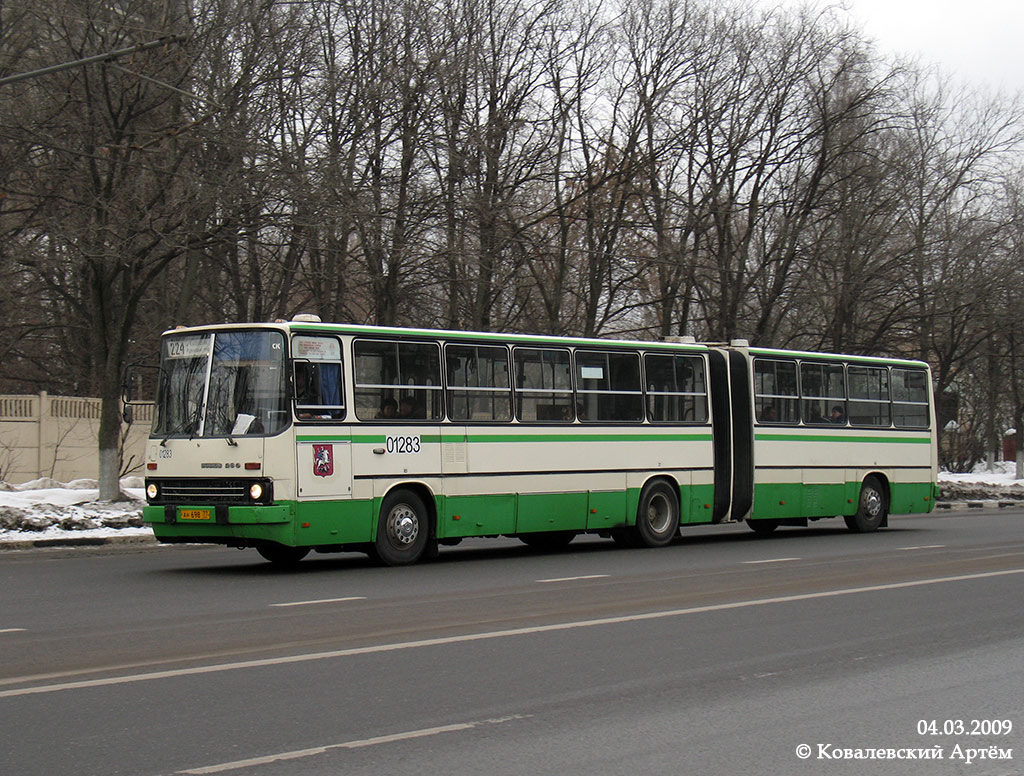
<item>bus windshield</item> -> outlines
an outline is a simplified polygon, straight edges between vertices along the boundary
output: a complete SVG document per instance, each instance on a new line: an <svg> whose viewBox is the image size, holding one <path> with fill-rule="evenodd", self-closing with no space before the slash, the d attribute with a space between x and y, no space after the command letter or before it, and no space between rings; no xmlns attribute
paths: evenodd
<svg viewBox="0 0 1024 776"><path fill-rule="evenodd" d="M289 416L286 389L284 337L279 331L232 331L226 332L172 335L164 338L162 346L162 367L152 436L166 438L224 437L277 434L289 424Z"/></svg>

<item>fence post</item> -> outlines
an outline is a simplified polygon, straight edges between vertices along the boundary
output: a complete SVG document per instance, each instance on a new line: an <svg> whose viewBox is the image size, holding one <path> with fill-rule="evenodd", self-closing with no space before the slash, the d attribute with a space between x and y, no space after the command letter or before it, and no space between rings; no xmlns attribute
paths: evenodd
<svg viewBox="0 0 1024 776"><path fill-rule="evenodd" d="M43 474L50 437L50 398L46 391L40 391L37 421L38 429L37 437L38 441L36 470L34 479L42 478Z"/></svg>

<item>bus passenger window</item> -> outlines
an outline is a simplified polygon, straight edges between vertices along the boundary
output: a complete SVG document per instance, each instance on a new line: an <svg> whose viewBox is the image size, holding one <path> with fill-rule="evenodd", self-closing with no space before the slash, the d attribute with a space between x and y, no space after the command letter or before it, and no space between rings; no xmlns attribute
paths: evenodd
<svg viewBox="0 0 1024 776"><path fill-rule="evenodd" d="M928 398L927 373L920 369L911 369L893 368L891 373L893 418L895 426L914 428L928 428L930 421Z"/></svg>
<svg viewBox="0 0 1024 776"><path fill-rule="evenodd" d="M515 385L515 403L516 417L522 422L572 422L575 416L569 351L562 349L519 348L514 349Z"/></svg>
<svg viewBox="0 0 1024 776"><path fill-rule="evenodd" d="M846 405L845 371L842 364L819 363L806 361L800 363L800 384L803 403L803 421L809 425L845 425Z"/></svg>
<svg viewBox="0 0 1024 776"><path fill-rule="evenodd" d="M438 420L444 415L441 376L440 347L436 342L357 340L354 344L355 374L355 416L361 420L389 420L393 417L405 421Z"/></svg>
<svg viewBox="0 0 1024 776"><path fill-rule="evenodd" d="M646 376L647 415L650 422L689 423L705 423L708 417L706 385L703 359L699 357L655 354L648 354L644 357Z"/></svg>
<svg viewBox="0 0 1024 776"><path fill-rule="evenodd" d="M795 361L756 358L754 364L755 413L758 422L768 423L795 424L799 422L799 403L797 387L797 366Z"/></svg>
<svg viewBox="0 0 1024 776"><path fill-rule="evenodd" d="M447 375L448 417L453 420L478 421L509 421L512 417L511 388L508 349L503 346L449 345L445 348Z"/></svg>
<svg viewBox="0 0 1024 776"><path fill-rule="evenodd" d="M575 354L577 395L579 408L577 413L580 420L609 421L640 421L643 417L643 405L639 358L636 353L623 353L577 350Z"/></svg>
<svg viewBox="0 0 1024 776"><path fill-rule="evenodd" d="M891 421L890 414L890 401L889 370L884 367L851 366L848 369L849 391L848 415L851 425L879 427L888 427Z"/></svg>

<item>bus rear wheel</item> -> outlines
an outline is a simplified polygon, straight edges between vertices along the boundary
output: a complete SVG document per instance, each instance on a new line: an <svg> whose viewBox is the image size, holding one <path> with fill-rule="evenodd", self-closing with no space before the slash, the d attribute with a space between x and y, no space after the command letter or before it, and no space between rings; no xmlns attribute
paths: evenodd
<svg viewBox="0 0 1024 776"><path fill-rule="evenodd" d="M427 509L421 498L415 493L409 490L399 489L388 494L382 502L377 529L377 537L373 547L373 555L383 563L390 566L409 565L417 562L423 555L428 543L430 531L430 521Z"/></svg>
<svg viewBox="0 0 1024 776"><path fill-rule="evenodd" d="M678 533L680 517L678 493L669 483L660 480L648 484L642 491L639 503L636 524L633 533L638 547L659 547L668 545Z"/></svg>
<svg viewBox="0 0 1024 776"><path fill-rule="evenodd" d="M878 478L874 476L869 476L863 481L857 512L853 515L844 517L847 526L851 531L864 533L876 531L884 521L888 512L888 506L886 492Z"/></svg>
<svg viewBox="0 0 1024 776"><path fill-rule="evenodd" d="M275 543L260 543L256 548L258 553L266 560L278 566L289 566L297 564L300 561L310 552L310 548L306 547L293 547Z"/></svg>

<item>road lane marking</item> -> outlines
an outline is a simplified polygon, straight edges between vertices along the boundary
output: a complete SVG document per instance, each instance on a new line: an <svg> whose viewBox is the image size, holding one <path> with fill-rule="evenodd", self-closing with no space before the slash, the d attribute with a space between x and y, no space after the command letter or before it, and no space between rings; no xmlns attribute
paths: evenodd
<svg viewBox="0 0 1024 776"><path fill-rule="evenodd" d="M592 575L586 575L570 577L544 579L536 580L537 583L553 583L604 578L607 578L611 575L605 574L594 574Z"/></svg>
<svg viewBox="0 0 1024 776"><path fill-rule="evenodd" d="M1013 569L817 592L661 611L485 632L335 650L202 666L45 685L0 691L0 699L78 689L110 686L163 679L202 675L235 670L268 667L355 656L448 645L593 627L663 619L689 615L877 592L912 588L954 582L979 580L1024 574L1024 568Z"/></svg>
<svg viewBox="0 0 1024 776"><path fill-rule="evenodd" d="M898 549L905 551L912 550L932 549L943 548L947 545L922 545L924 546L919 546L903 547Z"/></svg>
<svg viewBox="0 0 1024 776"><path fill-rule="evenodd" d="M801 560L801 558L793 557L783 558L760 560L742 562L747 565L761 564L774 563L797 561Z"/></svg>
<svg viewBox="0 0 1024 776"><path fill-rule="evenodd" d="M366 600L366 597L356 596L346 597L328 599L312 600L270 604L269 607L287 607L311 605L319 604Z"/></svg>
<svg viewBox="0 0 1024 776"><path fill-rule="evenodd" d="M513 715L511 716L466 723L460 723L339 743L228 762L204 767L179 771L182 776L201 776L246 768L255 767L282 761L298 759L322 754L332 750L355 749L469 730L486 725L494 725L525 718L529 715Z"/></svg>
<svg viewBox="0 0 1024 776"><path fill-rule="evenodd" d="M4 629L0 629L0 633L6 633L25 632L26 629L22 628L6 628Z"/></svg>

